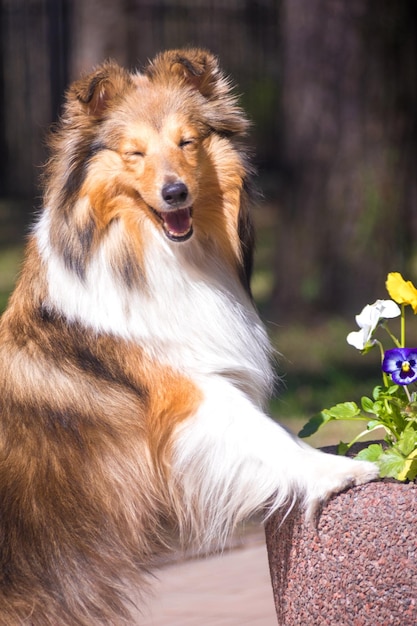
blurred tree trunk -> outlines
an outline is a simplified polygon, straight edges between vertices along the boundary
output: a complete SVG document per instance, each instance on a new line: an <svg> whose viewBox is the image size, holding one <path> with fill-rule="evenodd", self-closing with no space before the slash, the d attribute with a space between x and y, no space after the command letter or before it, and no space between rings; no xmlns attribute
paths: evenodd
<svg viewBox="0 0 417 626"><path fill-rule="evenodd" d="M73 20L72 25L71 60L70 65L71 71L70 80L75 80L82 74L90 72L93 67L110 58L117 59L122 65L127 63L126 46L128 16L127 9L128 1L102 0L72 0L72 6Z"/></svg>
<svg viewBox="0 0 417 626"><path fill-rule="evenodd" d="M284 0L282 9L284 168L284 195L278 235L275 272L276 282L272 305L275 316L282 321L286 317L303 317L320 312L355 312L377 297L385 297L384 280L387 272L402 269L417 234L416 187L416 111L417 107L416 24L413 0L388 0L382 4L374 0Z"/></svg>
<svg viewBox="0 0 417 626"><path fill-rule="evenodd" d="M4 0L0 5L0 34L1 38L0 55L0 110L1 114L0 125L0 195L26 201L38 195L38 182L39 168L45 159L45 135L51 123L59 113L62 92L67 83L67 64L68 32L71 9L69 0Z"/></svg>

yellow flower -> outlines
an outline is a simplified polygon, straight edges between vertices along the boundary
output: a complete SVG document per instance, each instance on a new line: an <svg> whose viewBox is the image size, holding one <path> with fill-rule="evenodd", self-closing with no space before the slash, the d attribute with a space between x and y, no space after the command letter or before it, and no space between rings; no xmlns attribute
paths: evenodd
<svg viewBox="0 0 417 626"><path fill-rule="evenodd" d="M411 282L412 281L405 281L400 273L396 272L393 272L388 274L386 282L386 287L389 294L392 299L399 304L411 305L415 314L417 314L417 290Z"/></svg>

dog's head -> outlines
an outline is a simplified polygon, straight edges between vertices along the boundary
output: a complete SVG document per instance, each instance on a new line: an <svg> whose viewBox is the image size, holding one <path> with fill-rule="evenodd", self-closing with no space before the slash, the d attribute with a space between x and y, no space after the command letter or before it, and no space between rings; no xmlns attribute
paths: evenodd
<svg viewBox="0 0 417 626"><path fill-rule="evenodd" d="M60 205L64 213L75 215L75 224L93 224L103 231L113 220L122 219L131 231L147 221L173 243L188 241L197 230L202 237L234 237L234 254L242 257L242 245L249 246L250 229L241 228L247 221L247 215L241 207L241 198L248 169L241 151L236 148L234 138L247 132L248 123L233 94L230 83L220 69L216 58L208 52L200 49L168 51L159 55L140 72L130 73L113 62L105 63L70 87L60 128L52 142L57 157L51 161L49 181L49 204Z"/></svg>

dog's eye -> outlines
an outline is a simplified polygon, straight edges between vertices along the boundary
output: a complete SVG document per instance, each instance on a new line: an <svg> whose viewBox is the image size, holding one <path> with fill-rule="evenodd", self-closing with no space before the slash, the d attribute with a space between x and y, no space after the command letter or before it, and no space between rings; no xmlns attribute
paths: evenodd
<svg viewBox="0 0 417 626"><path fill-rule="evenodd" d="M189 139L181 139L179 143L179 147L182 148L195 144L195 139L191 138L187 138Z"/></svg>
<svg viewBox="0 0 417 626"><path fill-rule="evenodd" d="M126 151L125 154L126 159L134 161L141 158L145 156L145 153L140 151Z"/></svg>

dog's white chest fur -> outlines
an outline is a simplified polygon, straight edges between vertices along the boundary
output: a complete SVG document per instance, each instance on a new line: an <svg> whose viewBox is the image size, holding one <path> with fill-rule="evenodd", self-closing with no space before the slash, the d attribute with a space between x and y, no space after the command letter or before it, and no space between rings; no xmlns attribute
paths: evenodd
<svg viewBox="0 0 417 626"><path fill-rule="evenodd" d="M235 278L230 276L213 254L208 254L194 241L184 244L173 244L165 241L164 236L150 230L144 257L145 283L139 288L123 285L112 269L108 246L99 248L87 268L85 279L81 280L75 273L67 269L63 261L51 248L48 233L48 217L45 213L37 227L38 244L47 267L48 295L47 304L65 315L69 321L77 321L96 332L107 332L138 343L153 357L186 373L190 371L194 375L218 374L228 377L237 385L245 388L257 403L262 403L270 390L272 375L269 359L270 347L266 333L248 296Z"/></svg>

